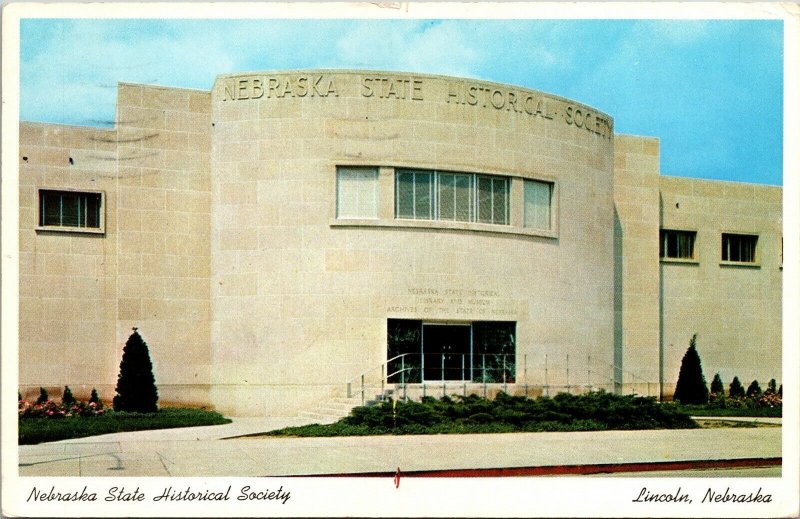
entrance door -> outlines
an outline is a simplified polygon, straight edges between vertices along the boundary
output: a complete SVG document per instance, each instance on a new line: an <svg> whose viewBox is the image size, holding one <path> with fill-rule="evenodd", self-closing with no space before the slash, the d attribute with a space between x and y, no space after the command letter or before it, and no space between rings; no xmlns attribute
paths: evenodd
<svg viewBox="0 0 800 519"><path fill-rule="evenodd" d="M471 324L423 324L422 348L424 365L423 372L425 381L458 380L471 380Z"/></svg>

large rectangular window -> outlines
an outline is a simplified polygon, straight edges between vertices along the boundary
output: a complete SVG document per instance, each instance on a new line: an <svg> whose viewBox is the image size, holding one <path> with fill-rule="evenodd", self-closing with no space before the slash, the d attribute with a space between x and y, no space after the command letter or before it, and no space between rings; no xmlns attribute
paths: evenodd
<svg viewBox="0 0 800 519"><path fill-rule="evenodd" d="M662 229L660 232L660 249L659 254L661 259L695 259L695 247L696 231L688 231L670 230Z"/></svg>
<svg viewBox="0 0 800 519"><path fill-rule="evenodd" d="M480 175L464 173L398 169L396 173L396 186L395 213L397 218L404 219L443 220L466 222L476 222L509 225L509 179L505 177Z"/></svg>
<svg viewBox="0 0 800 519"><path fill-rule="evenodd" d="M100 230L102 225L101 213L102 209L102 193L94 192L60 191L52 190L39 190L39 227L70 228Z"/></svg>
<svg viewBox="0 0 800 519"><path fill-rule="evenodd" d="M748 263L754 263L757 261L756 250L758 235L750 235L722 233L722 252L721 257L722 261L726 261Z"/></svg>
<svg viewBox="0 0 800 519"><path fill-rule="evenodd" d="M524 180L524 227L545 230L550 230L552 226L552 205L553 183L533 180Z"/></svg>
<svg viewBox="0 0 800 519"><path fill-rule="evenodd" d="M344 219L375 219L378 215L378 169L362 167L338 167L337 172L337 218Z"/></svg>

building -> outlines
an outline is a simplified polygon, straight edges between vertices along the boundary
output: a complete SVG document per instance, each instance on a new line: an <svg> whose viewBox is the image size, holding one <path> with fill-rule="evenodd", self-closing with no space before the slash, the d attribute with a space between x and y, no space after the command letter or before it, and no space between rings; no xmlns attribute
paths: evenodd
<svg viewBox="0 0 800 519"><path fill-rule="evenodd" d="M96 387L107 401L113 394L123 344L135 325L149 344L161 402L208 406L235 415L294 415L359 386L361 376L414 383L489 384L535 394L596 388L671 396L682 357L694 332L707 377L719 371L725 381L781 378L781 188L664 176L660 173L658 139L615 134L612 117L582 103L519 87L451 77L364 71L316 70L233 74L218 77L211 92L120 83L115 126L109 130L27 122L20 123L20 387L24 396L69 385L78 397Z"/></svg>

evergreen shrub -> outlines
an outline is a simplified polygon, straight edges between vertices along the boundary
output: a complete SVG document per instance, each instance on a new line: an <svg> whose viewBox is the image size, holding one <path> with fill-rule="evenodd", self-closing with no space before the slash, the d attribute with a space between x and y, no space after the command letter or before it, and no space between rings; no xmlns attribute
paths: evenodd
<svg viewBox="0 0 800 519"><path fill-rule="evenodd" d="M559 394L552 398L544 397L533 399L501 393L492 401L473 395L440 398L425 397L421 402L406 401L386 402L370 407L356 407L349 416L333 424L293 427L268 433L277 436L333 436L389 434L440 434L600 430L623 429L691 428L698 427L683 410L673 404L660 404L652 397L621 396L601 391L579 395Z"/></svg>
<svg viewBox="0 0 800 519"><path fill-rule="evenodd" d="M42 404L46 403L49 399L49 397L48 393L46 389L42 387L40 387L40 392L39 396L36 401L37 404Z"/></svg>
<svg viewBox="0 0 800 519"><path fill-rule="evenodd" d="M135 327L123 350L115 396L113 400L113 407L115 411L122 411L146 413L156 412L158 395L147 345Z"/></svg>
<svg viewBox="0 0 800 519"><path fill-rule="evenodd" d="M90 404L94 403L96 407L101 408L102 408L103 404L96 390L96 388L93 388L88 402Z"/></svg>
<svg viewBox="0 0 800 519"><path fill-rule="evenodd" d="M64 391L62 395L62 404L67 405L75 403L76 401L69 387L65 385Z"/></svg>
<svg viewBox="0 0 800 519"><path fill-rule="evenodd" d="M765 393L772 394L776 394L777 392L777 386L776 379L772 378L768 383L768 386L766 391L765 392Z"/></svg>
<svg viewBox="0 0 800 519"><path fill-rule="evenodd" d="M746 395L749 397L757 397L761 395L762 391L759 384L757 380L753 380L746 391Z"/></svg>
<svg viewBox="0 0 800 519"><path fill-rule="evenodd" d="M712 381L710 388L710 392L716 395L720 395L724 396L724 386L719 373L716 373Z"/></svg>
<svg viewBox="0 0 800 519"><path fill-rule="evenodd" d="M735 376L729 387L729 398L741 398L745 397L745 393L744 388L738 378L738 376Z"/></svg>
<svg viewBox="0 0 800 519"><path fill-rule="evenodd" d="M701 361L696 349L696 342L697 334L694 334L690 341L690 345L683 358L679 373L674 399L683 404L704 404L708 402L708 390L702 370Z"/></svg>

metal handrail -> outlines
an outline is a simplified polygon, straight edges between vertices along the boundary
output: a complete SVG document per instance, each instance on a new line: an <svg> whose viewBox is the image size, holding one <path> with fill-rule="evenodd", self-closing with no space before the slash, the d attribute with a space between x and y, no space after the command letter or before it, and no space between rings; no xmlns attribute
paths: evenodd
<svg viewBox="0 0 800 519"><path fill-rule="evenodd" d="M348 384L360 378L373 371L377 370L391 362L407 355L416 355L416 353L404 353L391 358L385 361L379 365L373 367L366 370L346 381Z"/></svg>
<svg viewBox="0 0 800 519"><path fill-rule="evenodd" d="M486 386L487 369L493 371L500 369L500 366L491 365L487 368L486 363L486 357L502 357L502 382L506 388L509 381L507 377L507 368L515 366L516 360L509 365L507 357L515 357L515 354L473 354L438 352L427 352L425 353L406 353L397 355L376 366L370 368L351 378L346 382L348 398L352 398L356 393L360 394L363 406L366 400L366 389L373 386L367 383L367 375L380 371L380 379L379 383L381 396L385 393L385 388L391 378L399 374L404 376L399 383L405 386L406 382L404 374L409 373L414 369L424 369L424 358L431 355L437 355L441 357L441 381L443 385L449 380L445 380L445 373L447 369L459 369L457 368L445 368L445 356L461 357L461 382L465 384L467 380L465 376L467 372L465 361L467 357L473 358L481 356L481 367L477 369L481 372L482 382ZM406 357L419 356L422 362L420 366L406 366ZM398 360L402 363L399 370L388 373L389 364ZM355 393L352 386L355 381L360 381L360 387ZM471 382L473 377L473 372L476 368L471 363L469 373ZM513 381L517 377L513 375L509 378ZM373 387L378 387L377 380ZM421 383L425 383L421 376Z"/></svg>
<svg viewBox="0 0 800 519"><path fill-rule="evenodd" d="M541 387L547 395L550 389L564 389L568 392L608 388L615 393L625 385L633 385L633 394L637 393L636 386L647 385L646 393L650 395L653 384L658 392L658 383L647 379L614 363L608 363L603 361L592 363L592 355L588 355L584 370L570 370L570 355L565 356L566 364L554 369L552 365L548 366L548 355L544 355L544 383L529 384L528 354L479 354L434 352L407 352L393 357L360 373L347 381L347 395L349 399L360 393L363 406L368 388L380 389L380 395L385 395L386 386L391 384L402 385L405 392L408 381L406 375L418 370L419 381L413 383L422 385L423 395L427 386L442 384L442 393L446 394L446 387L457 380L465 389L467 383L483 385L486 394L488 384L502 384L505 391L510 383L524 386L526 397L530 388ZM428 369L426 356L439 355L442 362L433 361L433 369L441 374L441 380L425 380L425 374ZM459 367L445 366L445 355L454 357L461 356L461 377L446 379L446 374L458 371ZM566 372L566 383L548 384L548 372ZM401 365L389 373L389 364L398 361ZM420 357L415 363L407 360L414 357ZM353 383L357 383L361 386L354 392ZM470 366L466 365L466 357L471 357ZM492 359L491 365L487 365L487 355ZM367 376L379 372L379 378ZM509 355L513 360L507 365ZM480 363L476 363L477 357L481 357ZM585 376L574 376L580 372ZM623 382L626 377L630 382ZM399 374L400 380L396 380Z"/></svg>

